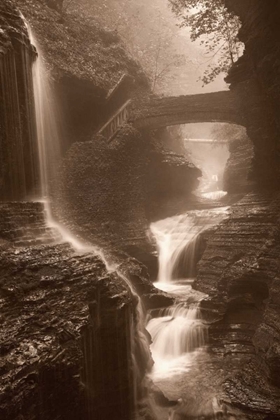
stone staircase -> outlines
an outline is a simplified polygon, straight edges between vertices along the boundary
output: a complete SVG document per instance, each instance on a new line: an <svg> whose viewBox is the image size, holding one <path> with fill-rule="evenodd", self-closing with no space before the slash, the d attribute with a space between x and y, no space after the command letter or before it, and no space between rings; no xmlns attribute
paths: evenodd
<svg viewBox="0 0 280 420"><path fill-rule="evenodd" d="M46 221L46 216L43 202L6 202L1 204L0 205L0 239L13 242L14 246L19 247L26 247L40 245L48 245L57 243L61 241L62 237L56 229L47 226Z"/></svg>

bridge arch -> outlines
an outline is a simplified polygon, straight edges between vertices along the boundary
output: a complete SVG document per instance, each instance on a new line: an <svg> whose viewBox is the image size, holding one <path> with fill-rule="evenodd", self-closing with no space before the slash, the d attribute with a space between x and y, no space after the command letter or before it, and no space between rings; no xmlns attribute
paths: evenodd
<svg viewBox="0 0 280 420"><path fill-rule="evenodd" d="M132 113L131 119L135 127L139 129L156 129L169 126L193 123L213 122L237 124L238 125L245 125L244 117L239 111L238 100L235 94L230 91L220 91L211 93L170 97L154 98L140 104L139 108Z"/></svg>

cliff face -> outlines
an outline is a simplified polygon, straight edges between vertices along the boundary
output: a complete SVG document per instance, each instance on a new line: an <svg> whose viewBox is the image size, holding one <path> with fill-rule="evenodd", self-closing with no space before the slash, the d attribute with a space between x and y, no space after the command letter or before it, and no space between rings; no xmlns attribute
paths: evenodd
<svg viewBox="0 0 280 420"><path fill-rule="evenodd" d="M208 238L206 249L199 263L195 287L209 295L209 299L204 301L202 305L211 320L209 332L211 349L215 354L224 356L225 363L235 360L236 366L234 373L230 368L224 386L233 403L244 408L252 418L279 418L278 406L280 398L278 371L280 362L279 352L280 338L279 323L280 315L278 302L280 285L279 246L280 242L279 231L279 194L268 193L260 195L251 193L244 197L239 203L232 206L230 217L219 226L212 236ZM266 417L269 413L272 417Z"/></svg>
<svg viewBox="0 0 280 420"><path fill-rule="evenodd" d="M231 83L231 88L239 95L241 112L245 115L247 132L254 145L253 171L252 176L259 186L269 188L279 188L279 179L280 157L279 153L280 141L279 115L280 109L280 86L279 82L280 62L279 38L280 34L280 6L277 0L266 2L259 0L242 1L238 0L226 0L226 6L240 17L242 25L239 36L240 40L245 44L244 56L239 59L230 72L227 81Z"/></svg>
<svg viewBox="0 0 280 420"><path fill-rule="evenodd" d="M250 191L253 189L254 185L253 181L249 179L251 176L251 172L252 160L254 155L253 146L251 140L247 136L243 136L243 137L230 141L229 148L230 156L226 164L223 176L223 190L228 192L230 194L241 193L245 193Z"/></svg>
<svg viewBox="0 0 280 420"><path fill-rule="evenodd" d="M36 57L35 51L30 43L24 21L9 1L3 1L0 6L0 23L1 27L0 36L0 146L0 198L21 199L38 192L39 180L38 155L35 131L35 118L32 79L32 64Z"/></svg>
<svg viewBox="0 0 280 420"><path fill-rule="evenodd" d="M69 243L64 242L56 231L46 227L43 203L3 203L0 207L0 237L1 259L0 271L1 341L1 361L0 365L1 385L0 418L7 420L43 418L47 420L55 419L131 419L135 406L135 392L140 398L141 384L145 370L150 366L149 353L142 351L139 334L139 315L136 309L137 299L121 276L115 271L109 274L104 263L95 252L77 253ZM123 272L130 272L131 279L143 287L141 267L134 261L133 265L124 261L122 268ZM133 357L137 354L138 370Z"/></svg>

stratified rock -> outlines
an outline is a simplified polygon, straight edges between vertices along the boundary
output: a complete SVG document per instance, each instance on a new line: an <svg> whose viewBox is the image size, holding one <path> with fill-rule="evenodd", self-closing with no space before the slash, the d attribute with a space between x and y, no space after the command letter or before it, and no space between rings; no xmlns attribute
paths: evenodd
<svg viewBox="0 0 280 420"><path fill-rule="evenodd" d="M279 156L279 145L280 131L279 127L280 97L279 73L280 69L279 32L280 25L279 2L275 0L270 1L254 0L250 1L236 0L226 0L226 6L240 17L242 25L238 38L245 44L244 55L235 63L226 79L231 85L231 89L239 98L239 108L243 115L248 135L254 144L254 156L252 170L253 180L257 181L258 185L268 188L279 188L280 165Z"/></svg>
<svg viewBox="0 0 280 420"><path fill-rule="evenodd" d="M0 147L1 151L0 162L0 195L2 199L20 200L29 195L35 195L39 189L38 151L35 130L35 119L32 74L32 66L36 56L36 52L29 39L25 23L19 12L10 0L3 0L0 5L0 99Z"/></svg>
<svg viewBox="0 0 280 420"><path fill-rule="evenodd" d="M263 418L270 413L272 418L279 418L280 395L278 374L280 366L279 350L280 338L280 312L278 303L280 292L280 266L279 262L280 242L279 225L280 203L279 193L256 194L250 193L232 207L229 219L222 222L208 239L205 251L198 265L198 274L194 287L210 296L202 302L202 309L206 318L210 323L209 334L211 351L224 359L225 367L228 377L225 384L225 389L233 403L250 412L250 418Z"/></svg>
<svg viewBox="0 0 280 420"><path fill-rule="evenodd" d="M43 203L3 203L0 207L0 238L1 256L0 260L1 354L0 368L1 382L0 418L6 420L43 418L47 420L59 419L108 420L131 419L136 406L135 396L140 397L142 390L141 384L144 375L152 363L148 349L148 342L141 330L138 306L138 299L123 276L114 271L108 272L105 264L96 252L77 252L61 236L53 235L46 225ZM136 260L133 264L136 273Z"/></svg>
<svg viewBox="0 0 280 420"><path fill-rule="evenodd" d="M241 138L232 140L229 144L229 148L230 156L228 160L224 171L223 182L223 190L228 192L229 194L244 193L248 192L253 189L253 182L249 179L251 170L253 155L254 155L252 142L246 135Z"/></svg>

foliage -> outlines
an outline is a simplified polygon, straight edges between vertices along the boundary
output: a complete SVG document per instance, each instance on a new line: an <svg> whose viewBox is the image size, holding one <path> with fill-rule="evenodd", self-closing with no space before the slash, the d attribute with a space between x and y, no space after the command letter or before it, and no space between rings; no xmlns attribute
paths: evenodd
<svg viewBox="0 0 280 420"><path fill-rule="evenodd" d="M169 0L172 10L181 21L180 27L189 27L192 41L200 40L201 45L206 49L206 56L209 64L202 78L203 83L207 84L211 82L221 73L227 73L232 64L238 59L242 52L242 44L238 39L237 35L240 27L240 23L238 18L227 10L223 0Z"/></svg>
<svg viewBox="0 0 280 420"><path fill-rule="evenodd" d="M115 32L120 36L131 56L139 62L150 80L153 91L159 93L172 94L170 87L173 80L178 77L178 70L184 67L188 58L187 52L182 45L185 41L178 42L178 34L180 31L176 24L173 16L166 3L161 0L142 0L140 3L139 0L64 0L64 12L83 15L88 18L97 19L101 25Z"/></svg>

